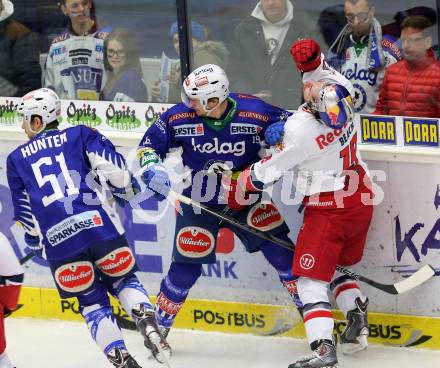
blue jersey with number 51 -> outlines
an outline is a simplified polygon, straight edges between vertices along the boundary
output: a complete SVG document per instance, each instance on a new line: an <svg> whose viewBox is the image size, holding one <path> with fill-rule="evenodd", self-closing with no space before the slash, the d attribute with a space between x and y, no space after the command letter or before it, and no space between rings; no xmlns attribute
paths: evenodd
<svg viewBox="0 0 440 368"><path fill-rule="evenodd" d="M115 187L125 188L130 179L124 158L116 151L112 143L98 132L82 125L63 130L47 130L39 134L14 150L7 158L7 178L11 192L14 209L14 219L22 224L26 232L32 235L39 235L45 247L48 260L59 260L79 253L93 243L113 239L123 234L123 229L118 216L105 199L106 193L100 183L108 182Z"/></svg>

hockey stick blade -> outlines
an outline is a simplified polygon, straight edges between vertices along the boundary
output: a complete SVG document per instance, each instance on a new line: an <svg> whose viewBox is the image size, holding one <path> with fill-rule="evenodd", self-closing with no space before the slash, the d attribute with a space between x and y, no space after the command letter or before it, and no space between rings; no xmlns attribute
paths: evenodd
<svg viewBox="0 0 440 368"><path fill-rule="evenodd" d="M118 325L121 329L130 330L134 331L138 329L137 328L135 322L118 314L115 314L115 318Z"/></svg>
<svg viewBox="0 0 440 368"><path fill-rule="evenodd" d="M432 266L428 264L424 266L417 271L408 278L393 284L383 284L370 279L363 276L354 274L355 278L359 280L385 292L391 294L396 295L404 293L422 284L430 279L435 275L435 271Z"/></svg>

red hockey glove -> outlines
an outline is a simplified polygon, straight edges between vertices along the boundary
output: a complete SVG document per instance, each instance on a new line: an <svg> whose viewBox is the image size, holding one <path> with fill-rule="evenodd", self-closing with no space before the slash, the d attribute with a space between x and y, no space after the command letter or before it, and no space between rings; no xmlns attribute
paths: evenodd
<svg viewBox="0 0 440 368"><path fill-rule="evenodd" d="M246 192L255 192L262 191L264 188L264 184L255 178L255 176L253 172L253 165L252 165L243 170L243 172L239 175L238 179L238 183L241 189L242 190Z"/></svg>
<svg viewBox="0 0 440 368"><path fill-rule="evenodd" d="M319 44L315 40L311 39L302 39L292 44L290 52L295 62L298 69L302 72L307 72L312 71L320 65L321 61L321 52Z"/></svg>
<svg viewBox="0 0 440 368"><path fill-rule="evenodd" d="M245 193L240 187L237 180L241 172L236 170L231 176L227 175L223 175L221 182L225 199L229 208L236 211L240 211L246 207L245 200Z"/></svg>

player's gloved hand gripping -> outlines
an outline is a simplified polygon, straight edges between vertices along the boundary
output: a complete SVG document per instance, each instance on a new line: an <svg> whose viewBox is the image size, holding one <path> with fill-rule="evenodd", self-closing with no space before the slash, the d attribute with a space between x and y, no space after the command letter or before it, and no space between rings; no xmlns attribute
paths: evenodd
<svg viewBox="0 0 440 368"><path fill-rule="evenodd" d="M139 162L140 167L144 170L141 177L143 182L145 183L148 188L156 193L155 196L159 201L163 201L169 193L171 187L171 183L168 175L165 168L160 164L160 159L155 150L150 147L139 148L137 155Z"/></svg>
<svg viewBox="0 0 440 368"><path fill-rule="evenodd" d="M266 143L271 146L275 146L277 144L282 140L284 133L284 127L286 122L284 121L278 121L278 122L271 124L266 130L264 134L264 138Z"/></svg>
<svg viewBox="0 0 440 368"><path fill-rule="evenodd" d="M42 254L43 248L43 247L40 241L40 237L38 236L34 236L27 233L25 233L24 238L26 245L29 247L36 257L43 258Z"/></svg>
<svg viewBox="0 0 440 368"><path fill-rule="evenodd" d="M164 200L168 194L170 190L171 186L170 180L165 168L159 164L153 164L144 171L142 175L142 179L143 181L149 189L153 190L156 194L157 199L160 201Z"/></svg>
<svg viewBox="0 0 440 368"><path fill-rule="evenodd" d="M240 211L246 207L245 200L246 199L245 195L245 191L239 186L238 182L238 178L242 171L236 171L231 175L223 174L221 181L222 186L225 199L229 208L236 211Z"/></svg>
<svg viewBox="0 0 440 368"><path fill-rule="evenodd" d="M125 207L125 206L130 200L132 198L137 194L141 192L141 189L139 184L135 177L131 174L131 189L130 187L128 191L127 188L118 188L113 186L109 183L108 183L111 189L111 191L116 202L120 207ZM132 193L128 192L132 191Z"/></svg>
<svg viewBox="0 0 440 368"><path fill-rule="evenodd" d="M238 184L241 189L242 190L246 192L254 192L263 191L264 187L264 183L258 180L256 177L254 169L254 164L252 164L242 171L238 178ZM270 157L269 155L267 159L271 158Z"/></svg>
<svg viewBox="0 0 440 368"><path fill-rule="evenodd" d="M302 72L309 72L315 70L321 63L321 50L319 44L315 40L311 39L303 39L293 43L291 47L290 52L295 62L298 69Z"/></svg>

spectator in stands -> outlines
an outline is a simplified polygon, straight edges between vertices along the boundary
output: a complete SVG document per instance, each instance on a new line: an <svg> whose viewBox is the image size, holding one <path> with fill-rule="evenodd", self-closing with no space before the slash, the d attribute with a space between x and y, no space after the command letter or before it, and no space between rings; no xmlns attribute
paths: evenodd
<svg viewBox="0 0 440 368"><path fill-rule="evenodd" d="M38 36L23 25L10 18L14 11L13 4L8 0L0 0L0 96L20 96L30 91L41 87L41 70L39 62L39 40Z"/></svg>
<svg viewBox="0 0 440 368"><path fill-rule="evenodd" d="M346 0L344 4L344 10L347 23L330 48L327 60L333 67L351 81L355 89L355 112L370 113L374 111L385 71L385 68L401 59L401 52L395 40L382 35L382 28L379 22L375 17L375 8L370 0Z"/></svg>
<svg viewBox="0 0 440 368"><path fill-rule="evenodd" d="M288 0L260 0L250 15L244 18L234 30L234 43L230 54L231 56L229 72L231 76L232 85L231 89L252 94L263 99L267 102L286 108L295 108L302 103L302 83L300 74L292 72L294 68L290 53L290 45L299 38L313 38L318 40L320 44L324 44L315 29L315 23L307 15L296 7Z"/></svg>
<svg viewBox="0 0 440 368"><path fill-rule="evenodd" d="M384 114L439 118L440 114L440 65L433 55L432 48L432 37L430 33L433 23L424 16L410 16L403 21L401 27L401 40L404 59L392 65L387 69L376 107L375 114Z"/></svg>
<svg viewBox="0 0 440 368"><path fill-rule="evenodd" d="M107 78L105 86L101 94L101 100L109 101L144 102L148 102L148 94L146 86L143 80L142 70L139 58L139 53L133 35L123 28L116 28L104 39L104 62Z"/></svg>
<svg viewBox="0 0 440 368"><path fill-rule="evenodd" d="M14 13L13 18L27 27L33 32L39 35L40 39L40 51L47 54L52 40L63 31L67 27L68 19L60 14L59 7L59 0L13 0L14 6Z"/></svg>
<svg viewBox="0 0 440 368"><path fill-rule="evenodd" d="M328 48L331 46L343 28L346 24L344 9L344 4L338 4L336 5L332 5L322 10L318 19L318 25L320 29L321 34Z"/></svg>
<svg viewBox="0 0 440 368"><path fill-rule="evenodd" d="M103 40L108 33L104 30L98 31L96 22L91 16L92 0L62 0L60 6L63 13L69 20L67 30L54 39L48 53L44 81L44 86L53 89L62 99L98 100L104 84Z"/></svg>
<svg viewBox="0 0 440 368"><path fill-rule="evenodd" d="M205 27L194 21L191 24L193 55L193 61L192 70L206 64L215 64L225 69L228 61L228 52L225 46L222 42L207 39L208 31ZM180 62L172 65L171 70L167 78L170 84L169 96L168 101L160 101L160 81L157 81L152 88L152 93L153 101L158 102L180 102L180 92L182 83L181 78ZM170 26L169 35L171 38L177 55L180 55L178 28L177 22L175 22Z"/></svg>

